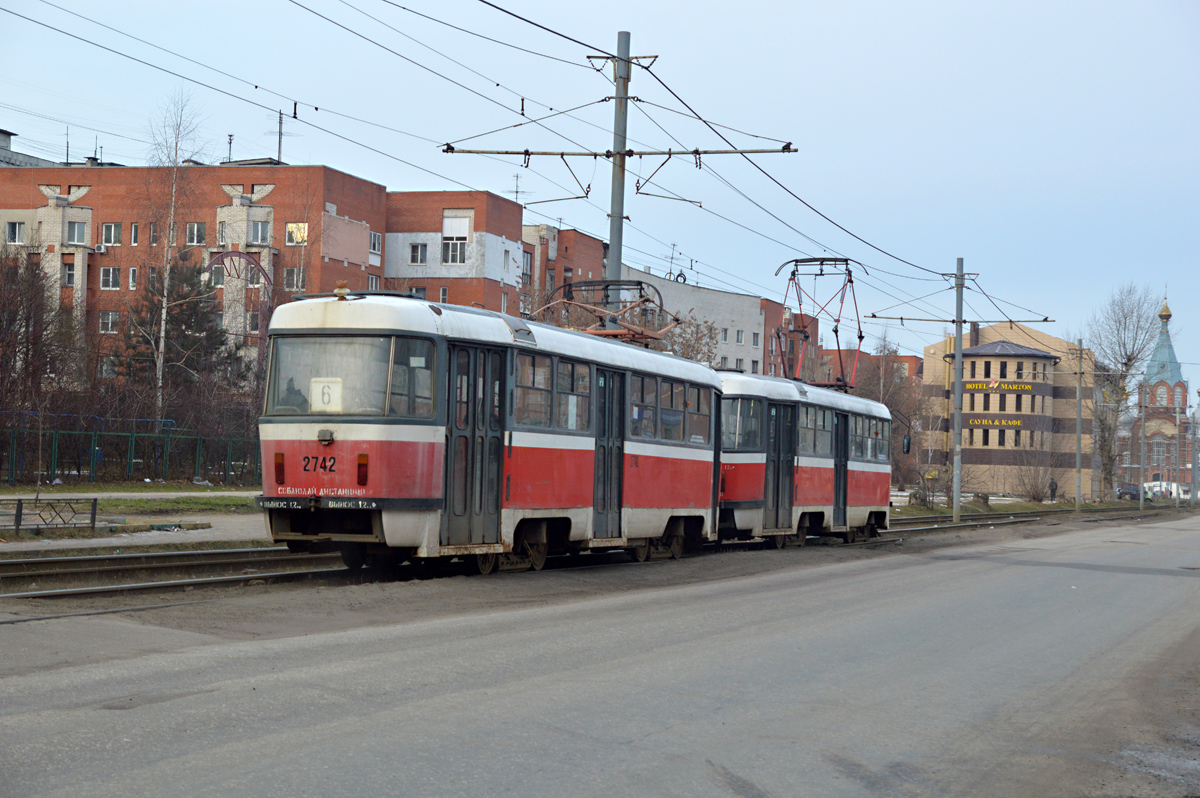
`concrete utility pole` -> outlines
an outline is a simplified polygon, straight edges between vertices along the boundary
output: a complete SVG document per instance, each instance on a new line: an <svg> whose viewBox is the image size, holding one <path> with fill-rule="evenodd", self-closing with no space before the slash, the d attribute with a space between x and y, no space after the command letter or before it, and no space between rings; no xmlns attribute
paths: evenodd
<svg viewBox="0 0 1200 798"><path fill-rule="evenodd" d="M1077 376L1077 420L1076 461L1076 484L1075 507L1076 513L1081 510L1081 483L1082 465L1082 388L1083 366L1083 355L1082 338L1077 340L1078 351Z"/></svg>
<svg viewBox="0 0 1200 798"><path fill-rule="evenodd" d="M1182 478L1182 458L1183 454L1182 441L1182 431L1180 426L1181 408L1176 406L1176 419L1177 434L1175 464L1175 483L1173 487L1173 492L1175 495L1175 503L1177 510L1180 505L1180 495Z"/></svg>
<svg viewBox="0 0 1200 798"><path fill-rule="evenodd" d="M961 519L962 459L962 403L963 381L962 337L963 315L963 294L965 283L963 258L958 258L955 279L956 301L955 324L954 396L954 407L953 432L954 437L953 476L953 522L958 523Z"/></svg>
<svg viewBox="0 0 1200 798"><path fill-rule="evenodd" d="M1144 381L1139 387L1140 425L1139 423L1140 441L1139 470L1139 512L1144 511L1145 459L1145 439L1146 405L1145 386Z"/></svg>
<svg viewBox="0 0 1200 798"><path fill-rule="evenodd" d="M1198 458L1197 445L1200 441L1198 437L1197 422L1200 421L1200 404L1198 404L1196 409L1193 413L1189 426L1192 440L1191 451L1191 473L1189 506L1195 508L1197 499L1197 478ZM1200 395L1200 389L1198 389L1198 395Z"/></svg>
<svg viewBox="0 0 1200 798"><path fill-rule="evenodd" d="M615 97L612 176L610 211L609 256L605 270L605 280L621 280L626 160L629 82L631 77L630 50L630 32L621 30L618 34L617 58L615 64Z"/></svg>

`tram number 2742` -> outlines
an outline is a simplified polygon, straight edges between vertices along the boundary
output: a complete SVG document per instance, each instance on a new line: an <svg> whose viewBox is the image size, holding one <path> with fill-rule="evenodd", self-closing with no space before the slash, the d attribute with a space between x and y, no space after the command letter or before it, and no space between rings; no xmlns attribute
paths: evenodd
<svg viewBox="0 0 1200 798"><path fill-rule="evenodd" d="M308 472L320 472L335 473L336 457L332 456L328 457L313 457L305 456L303 459L303 471Z"/></svg>

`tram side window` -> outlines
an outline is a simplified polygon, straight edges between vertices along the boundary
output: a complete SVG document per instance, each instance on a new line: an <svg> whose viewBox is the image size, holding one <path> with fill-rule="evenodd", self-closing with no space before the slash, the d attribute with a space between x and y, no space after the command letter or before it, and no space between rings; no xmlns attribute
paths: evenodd
<svg viewBox="0 0 1200 798"><path fill-rule="evenodd" d="M863 417L852 413L849 417L850 423L850 457L856 459L862 459L864 455L863 424Z"/></svg>
<svg viewBox="0 0 1200 798"><path fill-rule="evenodd" d="M817 409L807 405L801 405L799 409L798 425L799 435L799 445L798 449L800 453L814 453L816 415Z"/></svg>
<svg viewBox="0 0 1200 798"><path fill-rule="evenodd" d="M879 432L877 419L869 418L864 420L863 426L865 434L864 439L865 451L864 455L866 459L871 460L876 459L877 444Z"/></svg>
<svg viewBox="0 0 1200 798"><path fill-rule="evenodd" d="M551 361L549 357L526 354L517 354L517 383L515 391L514 412L515 424L548 428L551 424Z"/></svg>
<svg viewBox="0 0 1200 798"><path fill-rule="evenodd" d="M557 366L556 399L556 426L561 429L577 431L589 429L590 417L590 365L560 359Z"/></svg>
<svg viewBox="0 0 1200 798"><path fill-rule="evenodd" d="M723 449L727 451L754 450L761 448L762 431L763 405L762 400L739 398L727 398L722 401Z"/></svg>
<svg viewBox="0 0 1200 798"><path fill-rule="evenodd" d="M414 339L396 338L394 351L388 412L391 417L424 418L433 418L435 406L433 395L434 351L432 342Z"/></svg>
<svg viewBox="0 0 1200 798"><path fill-rule="evenodd" d="M877 459L886 462L890 460L891 425L891 421L881 420L878 421L880 432L878 440L877 455Z"/></svg>
<svg viewBox="0 0 1200 798"><path fill-rule="evenodd" d="M698 444L706 444L710 443L712 393L710 389L696 386L688 386L687 421L687 439L689 443Z"/></svg>
<svg viewBox="0 0 1200 798"><path fill-rule="evenodd" d="M684 438L684 421L685 387L683 383L665 380L660 381L659 400L660 440L683 442Z"/></svg>
<svg viewBox="0 0 1200 798"><path fill-rule="evenodd" d="M656 430L656 414L657 378L638 375L632 375L630 381L630 400L631 404L630 425L630 438L654 438Z"/></svg>
<svg viewBox="0 0 1200 798"><path fill-rule="evenodd" d="M830 456L832 452L832 430L833 416L830 410L823 408L815 408L816 421L815 444L815 451L817 455Z"/></svg>

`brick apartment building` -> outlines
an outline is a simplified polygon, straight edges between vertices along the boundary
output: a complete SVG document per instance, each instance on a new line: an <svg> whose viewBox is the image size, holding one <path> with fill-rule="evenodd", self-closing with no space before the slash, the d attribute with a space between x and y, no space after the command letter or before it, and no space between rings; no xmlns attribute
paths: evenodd
<svg viewBox="0 0 1200 798"><path fill-rule="evenodd" d="M215 291L221 327L255 345L268 322L262 313L300 293L330 292L343 280L352 291L379 288L407 291L434 301L473 306L515 314L535 311L563 283L603 279L607 243L579 231L546 225L522 225L522 205L487 191L389 192L384 186L325 166L290 165L268 158L206 164L187 162L178 169L175 232L167 231L170 168L130 167L89 159L82 163L56 164L11 150L13 133L0 130L0 227L5 245L38 260L63 305L70 307L94 347L99 374L122 342L122 333L145 286L162 268L166 251L207 269L205 278ZM717 365L753 373L793 375L802 360L801 378L817 377L816 323L761 297L686 285L625 266L625 278L642 279L659 286L670 312L712 322L719 330Z"/></svg>
<svg viewBox="0 0 1200 798"><path fill-rule="evenodd" d="M432 301L475 306L508 313L517 313L519 287L528 249L522 242L522 205L489 192L446 191L442 192L388 192L387 197L385 287L396 290L411 291Z"/></svg>
<svg viewBox="0 0 1200 798"><path fill-rule="evenodd" d="M147 284L161 270L167 249L187 262L207 266L222 253L241 253L225 267L210 267L205 278L215 290L223 328L254 343L265 320L258 317L264 292L270 292L270 307L296 293L330 291L342 280L353 289L379 288L383 274L382 246L387 210L385 187L323 166L287 166L270 159L230 162L217 166L190 163L177 169L175 231L167 230L171 169L88 162L52 167L0 168L0 222L5 246L38 259L52 289L80 322L101 361L119 345L120 335Z"/></svg>
<svg viewBox="0 0 1200 798"><path fill-rule="evenodd" d="M856 359L858 374L869 368L875 373L879 373L876 362L882 357L870 352L853 349L820 349L820 364L818 368L816 381L822 383L834 383L845 369L847 376L854 371ZM923 371L923 358L915 355L886 355L887 365L894 367L898 376L902 378L919 381Z"/></svg>

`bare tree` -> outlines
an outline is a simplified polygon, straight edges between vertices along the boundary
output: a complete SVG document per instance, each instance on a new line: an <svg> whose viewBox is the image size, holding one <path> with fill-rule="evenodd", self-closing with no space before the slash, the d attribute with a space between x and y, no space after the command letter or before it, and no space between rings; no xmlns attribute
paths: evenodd
<svg viewBox="0 0 1200 798"><path fill-rule="evenodd" d="M692 308L685 316L681 316L679 324L667 332L657 348L671 352L675 355L709 365L715 362L720 331L712 321L697 318Z"/></svg>
<svg viewBox="0 0 1200 798"><path fill-rule="evenodd" d="M1131 282L1117 288L1089 320L1085 339L1095 358L1097 375L1092 417L1094 446L1099 455L1102 475L1102 491L1106 494L1111 491L1117 462L1117 432L1120 419L1129 412L1134 378L1143 368L1152 350L1158 330L1156 319L1158 300L1151 288Z"/></svg>
<svg viewBox="0 0 1200 798"><path fill-rule="evenodd" d="M1016 466L1014 470L1015 493L1032 502L1041 502L1050 496L1050 480L1056 481L1067 472L1056 464L1060 451L1054 435L1043 432L1038 434L1041 439L1037 445L1031 445L1016 450ZM1031 440L1035 433L1031 432L1030 436Z"/></svg>
<svg viewBox="0 0 1200 798"><path fill-rule="evenodd" d="M188 186L185 161L200 159L203 147L200 138L200 117L189 94L180 89L170 96L149 128L150 143L149 164L158 169L146 170L152 181L148 186L151 202L163 211L155 216L162 219L161 227L157 221L154 233L162 237L161 277L156 282L156 289L163 298L157 329L157 345L155 349L155 418L164 419L163 387L167 345L168 313L172 262L178 251L177 217L180 205L187 200Z"/></svg>

